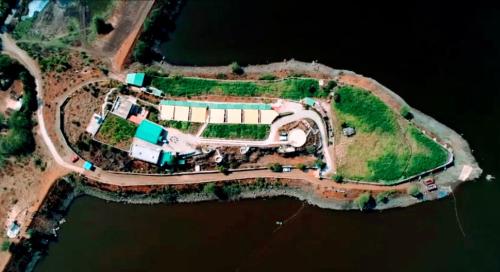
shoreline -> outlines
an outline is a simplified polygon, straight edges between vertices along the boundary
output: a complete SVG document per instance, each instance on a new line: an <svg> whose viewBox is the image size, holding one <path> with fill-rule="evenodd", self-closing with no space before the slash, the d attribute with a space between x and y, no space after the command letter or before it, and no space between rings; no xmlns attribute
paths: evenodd
<svg viewBox="0 0 500 272"><path fill-rule="evenodd" d="M457 133L442 123L410 106L398 95L375 80L346 70L337 70L318 63L307 63L293 60L285 62L250 66L245 68L245 72L256 74L290 71L306 73L314 78L321 76L338 80L346 75L370 84L377 90L369 90L387 96L397 102L400 106L405 105L409 107L414 115L414 123L435 135L443 142L451 146L455 159L454 163L447 169L434 175L436 183L440 186L450 188L448 195L462 183L479 177L482 171L475 159L467 142ZM140 190L183 185L141 185L143 186L112 184L96 180L96 184L77 188L70 195L62 196L65 200L61 206L53 208L57 211L67 210L75 199L82 195L87 195L110 201L132 204L148 204L169 203L173 202L165 194L159 193L155 195L142 194L130 195L124 192L133 187ZM322 208L338 210L358 210L357 206L352 199L339 199L319 194L317 185L304 180L296 181L302 185L295 187L267 188L259 190L242 190L238 197L230 200L269 198L281 196L291 197L315 206ZM405 207L419 203L439 199L426 193L422 199L418 199L407 194L399 192L396 197L392 198L386 203L379 203L372 209L380 210ZM163 65L168 73L176 72L210 74L214 76L218 73L230 71L227 66L202 67L191 67L168 65ZM174 201L180 203L192 203L196 202L220 200L219 198L198 193L180 194ZM57 180L45 196L36 216L29 223L30 228L37 217L45 207L46 201L59 193L56 189L58 182ZM460 175L466 165L473 169L465 179L459 180ZM7 266L18 265L19 254L13 253ZM219 184L232 184L240 180L228 178L217 182ZM110 191L103 190L97 185L106 186L114 186L118 189ZM25 234L21 240L20 245L25 241L32 239ZM203 186L206 182L183 186ZM37 256L33 256L29 263L36 261ZM365 192L377 192L365 188ZM325 183L332 182L324 179Z"/></svg>

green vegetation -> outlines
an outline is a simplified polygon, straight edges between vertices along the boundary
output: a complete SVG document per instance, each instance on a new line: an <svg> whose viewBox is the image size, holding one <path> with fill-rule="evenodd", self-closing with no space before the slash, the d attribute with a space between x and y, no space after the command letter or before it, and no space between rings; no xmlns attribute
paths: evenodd
<svg viewBox="0 0 500 272"><path fill-rule="evenodd" d="M1 251L8 251L11 245L11 242L7 240L4 240L1 245Z"/></svg>
<svg viewBox="0 0 500 272"><path fill-rule="evenodd" d="M50 71L60 72L67 71L65 70L72 68L69 62L70 58L68 50L61 47L55 46L42 46L38 44L34 43L20 43L18 44L23 50L27 51L28 54L39 62L41 70L44 72L52 72Z"/></svg>
<svg viewBox="0 0 500 272"><path fill-rule="evenodd" d="M338 172L348 179L390 183L418 174L442 165L446 162L448 154L440 145L431 140L410 123L404 120L378 98L367 91L348 86L339 88L336 92L337 97L334 104L334 109L338 117L337 128L341 130L341 123L357 128L357 133L347 147L347 155L339 163Z"/></svg>
<svg viewBox="0 0 500 272"><path fill-rule="evenodd" d="M3 135L0 135L0 165L2 165L7 157L14 156L25 155L33 152L35 148L35 143L32 132L33 124L31 117L33 112L37 109L36 91L34 79L30 76L28 72L12 61L12 65L7 69L12 69L17 72L19 72L19 79L23 82L24 92L21 109L12 113L5 124L4 116L2 118L0 126L7 128L7 133Z"/></svg>
<svg viewBox="0 0 500 272"><path fill-rule="evenodd" d="M260 125L238 124L208 124L202 134L203 137L212 138L238 139L260 140L265 139L268 135L270 130L270 126L266 125Z"/></svg>
<svg viewBox="0 0 500 272"><path fill-rule="evenodd" d="M184 121L166 120L158 122L162 125L166 127L173 128L177 129L185 133L193 134L197 133L200 128L202 124L200 123L196 123Z"/></svg>
<svg viewBox="0 0 500 272"><path fill-rule="evenodd" d="M244 74L244 70L243 69L237 62L232 62L234 63L231 63L230 67L233 74L240 75Z"/></svg>
<svg viewBox="0 0 500 272"><path fill-rule="evenodd" d="M134 136L137 126L133 123L127 120L121 118L112 114L108 114L98 133L97 138L111 145L116 145L120 143L129 143Z"/></svg>
<svg viewBox="0 0 500 272"><path fill-rule="evenodd" d="M204 194L211 195L215 194L216 190L216 184L212 182L208 183L204 185L202 190Z"/></svg>
<svg viewBox="0 0 500 272"><path fill-rule="evenodd" d="M405 119L410 120L413 118L413 114L411 113L409 108L407 106L403 106L400 111L401 117L402 115Z"/></svg>
<svg viewBox="0 0 500 272"><path fill-rule="evenodd" d="M298 163L296 166L296 168L302 171L306 171L307 170L307 166L306 165L302 163Z"/></svg>
<svg viewBox="0 0 500 272"><path fill-rule="evenodd" d="M325 168L327 164L323 160L319 159L317 159L314 164L315 164L316 167L321 170Z"/></svg>
<svg viewBox="0 0 500 272"><path fill-rule="evenodd" d="M28 37L32 38L33 36L34 35L30 32L33 30L33 26L34 18L28 18L26 19L21 21L17 23L13 31L12 32L12 36L17 40L19 40Z"/></svg>
<svg viewBox="0 0 500 272"><path fill-rule="evenodd" d="M283 170L283 169L282 165L278 163L273 163L275 164L271 164L269 167L271 171L276 172L282 172Z"/></svg>
<svg viewBox="0 0 500 272"><path fill-rule="evenodd" d="M422 193L421 193L419 188L418 185L414 184L412 184L408 187L407 192L408 194L412 196L417 198L421 198L422 197Z"/></svg>
<svg viewBox="0 0 500 272"><path fill-rule="evenodd" d="M107 23L103 18L96 16L98 17L94 17L94 21L93 19L95 29L96 29L97 34L107 34L113 30L113 26L109 23Z"/></svg>
<svg viewBox="0 0 500 272"><path fill-rule="evenodd" d="M277 78L278 77L272 74L264 74L258 78L260 79L258 80L276 80Z"/></svg>
<svg viewBox="0 0 500 272"><path fill-rule="evenodd" d="M339 174L336 174L332 176L332 180L338 183L342 183L344 180L343 176Z"/></svg>
<svg viewBox="0 0 500 272"><path fill-rule="evenodd" d="M366 192L359 195L355 200L355 202L359 209L363 211L363 210L367 210L373 208L374 206L374 201L370 193Z"/></svg>
<svg viewBox="0 0 500 272"><path fill-rule="evenodd" d="M152 86L161 89L166 95L173 96L196 96L208 94L218 94L230 96L241 96L248 97L265 96L278 97L298 100L308 96L311 97L324 97L325 93L321 91L317 80L309 78L292 78L278 81L266 82L234 81L222 81L198 78L191 78L176 76L158 77L152 79Z"/></svg>
<svg viewBox="0 0 500 272"><path fill-rule="evenodd" d="M396 195L397 191L393 190L388 190L390 191L385 191L378 194L377 194L376 198L376 202L379 203L384 203L384 204L388 203L391 198L395 195Z"/></svg>

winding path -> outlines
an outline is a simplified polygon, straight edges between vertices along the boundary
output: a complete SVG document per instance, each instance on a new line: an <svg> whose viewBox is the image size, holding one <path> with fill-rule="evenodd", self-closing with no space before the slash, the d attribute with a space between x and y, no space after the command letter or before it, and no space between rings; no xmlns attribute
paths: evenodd
<svg viewBox="0 0 500 272"><path fill-rule="evenodd" d="M58 152L53 142L47 133L43 113L43 103L39 103L40 105L37 111L37 118L39 126L40 134L57 164L67 169L84 175L91 179L107 184L121 186L159 185L176 184L191 184L261 177L266 178L283 178L306 181L313 185L317 188L322 187L335 188L347 190L366 190L383 191L389 189L385 186L360 184L338 184L333 182L320 180L313 175L313 170L307 173L297 170L287 173L277 173L267 170L235 171L228 175L220 173L197 173L182 175L153 175L109 172L98 168L94 172L90 171L84 171L80 161L78 165L70 163L63 158ZM2 34L3 50L6 54L19 61L35 78L37 93L39 101L43 101L43 78L38 64L21 49L16 45L14 40L7 34ZM296 111L293 115L283 117L279 119L272 125L271 136L276 136L278 132L277 128L294 121L305 119L311 119L317 124L321 133L324 149L325 159L329 169L333 169L333 159L331 155L328 151L328 140L327 130L323 120L316 112L308 110ZM97 78L80 84L63 95L57 101L62 103L77 87L87 83L103 80L102 78ZM391 186L391 189L405 189L407 184L402 184L397 186ZM60 140L66 150L71 150L63 139Z"/></svg>

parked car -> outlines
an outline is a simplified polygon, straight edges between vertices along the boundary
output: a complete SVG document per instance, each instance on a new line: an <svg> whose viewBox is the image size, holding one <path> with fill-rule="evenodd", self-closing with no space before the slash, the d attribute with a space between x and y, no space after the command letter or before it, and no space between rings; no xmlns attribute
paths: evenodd
<svg viewBox="0 0 500 272"><path fill-rule="evenodd" d="M71 160L73 164L74 163L77 162L79 159L80 158L76 155L74 156L73 156Z"/></svg>
<svg viewBox="0 0 500 272"><path fill-rule="evenodd" d="M426 187L428 191L432 191L437 190L437 186L434 180L432 178L430 179L424 180L423 183Z"/></svg>
<svg viewBox="0 0 500 272"><path fill-rule="evenodd" d="M291 172L292 171L292 167L290 166L283 166L283 168L282 172Z"/></svg>

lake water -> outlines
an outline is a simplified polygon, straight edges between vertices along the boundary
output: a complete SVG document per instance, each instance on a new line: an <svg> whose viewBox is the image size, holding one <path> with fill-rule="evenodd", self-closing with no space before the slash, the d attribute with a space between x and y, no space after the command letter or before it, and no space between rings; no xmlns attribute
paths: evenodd
<svg viewBox="0 0 500 272"><path fill-rule="evenodd" d="M111 203L89 197L82 197L75 201L60 232L59 241L50 246L49 254L37 266L36 271L247 271L369 271L500 271L500 217L498 212L500 189L498 181L488 182L483 178L463 185L456 192L456 205L465 234L458 227L452 198L401 209L370 213L330 211L306 205L293 199L251 200L227 203L214 202L187 204L142 206ZM500 150L500 75L500 8L474 2L466 4L423 1L397 6L380 4L367 6L353 1L278 1L188 0L177 21L175 30L163 48L167 61L178 64L219 65L235 61L254 64L293 58L305 61L315 60L335 68L351 70L376 79L399 94L410 104L464 134L485 173L500 177L498 154ZM277 230L275 220L284 220L295 214L292 220Z"/></svg>

